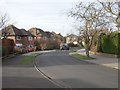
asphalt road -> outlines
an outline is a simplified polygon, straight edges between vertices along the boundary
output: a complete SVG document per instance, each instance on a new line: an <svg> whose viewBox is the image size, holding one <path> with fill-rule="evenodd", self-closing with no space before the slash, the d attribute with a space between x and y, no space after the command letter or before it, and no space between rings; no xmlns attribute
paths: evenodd
<svg viewBox="0 0 120 90"><path fill-rule="evenodd" d="M92 64L82 61L77 60L77 59L70 56L69 57L68 51L57 51L55 52L54 52L43 54L37 57L35 61L36 63L37 68L49 77L53 79L55 81L61 85L65 87L74 88L118 88L118 70L98 65Z"/></svg>
<svg viewBox="0 0 120 90"><path fill-rule="evenodd" d="M27 65L23 65L19 63L22 57L25 57L23 56L16 56L16 57L9 59L4 62L2 66L3 66L2 69L2 88L58 88L58 86L57 86L47 79L40 73L36 70L33 63Z"/></svg>

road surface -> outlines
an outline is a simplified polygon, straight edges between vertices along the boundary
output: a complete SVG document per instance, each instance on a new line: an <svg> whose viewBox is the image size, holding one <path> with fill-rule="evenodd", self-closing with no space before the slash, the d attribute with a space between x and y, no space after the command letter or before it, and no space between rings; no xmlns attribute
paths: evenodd
<svg viewBox="0 0 120 90"><path fill-rule="evenodd" d="M17 56L13 58L9 59L4 62L2 66L3 66L2 69L2 88L58 88L58 86L54 84L43 76L43 75L36 70L33 63L26 65L21 64L19 63L21 58L25 56L20 55L22 56Z"/></svg>
<svg viewBox="0 0 120 90"><path fill-rule="evenodd" d="M60 84L61 86L69 88L118 88L118 70L98 65L92 64L82 61L79 60L70 56L68 51L56 51L54 52L48 53L37 56L35 61L37 68L49 77L53 79L55 82Z"/></svg>

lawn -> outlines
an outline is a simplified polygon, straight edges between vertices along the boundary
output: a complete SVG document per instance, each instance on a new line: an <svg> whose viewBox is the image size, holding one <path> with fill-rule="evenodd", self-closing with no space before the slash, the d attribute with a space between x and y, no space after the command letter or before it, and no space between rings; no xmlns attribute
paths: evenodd
<svg viewBox="0 0 120 90"><path fill-rule="evenodd" d="M80 60L94 60L96 58L88 57L83 55L77 54L71 54L70 56L74 57Z"/></svg>
<svg viewBox="0 0 120 90"><path fill-rule="evenodd" d="M23 56L20 61L20 64L29 64L33 63L33 62L35 58L35 56L34 55L31 55L27 56Z"/></svg>
<svg viewBox="0 0 120 90"><path fill-rule="evenodd" d="M77 50L70 50L70 52L77 52Z"/></svg>

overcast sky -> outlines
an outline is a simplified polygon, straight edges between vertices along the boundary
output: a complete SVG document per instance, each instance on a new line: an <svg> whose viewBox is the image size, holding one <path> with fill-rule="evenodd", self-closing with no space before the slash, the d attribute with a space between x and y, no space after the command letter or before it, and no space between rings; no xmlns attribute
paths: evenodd
<svg viewBox="0 0 120 90"><path fill-rule="evenodd" d="M84 1L82 2L91 1L91 0L90 0L0 0L0 11L4 13L8 13L10 17L12 22L14 23L16 27L21 28L23 28L27 30L33 27L35 27L43 29L45 31L55 31L57 33L61 33L62 35L66 35L68 33L77 33L73 26L74 19L71 19L73 18L67 16L67 13L70 9L71 8L75 6L78 1ZM94 0L92 0L92 1L96 1Z"/></svg>
<svg viewBox="0 0 120 90"><path fill-rule="evenodd" d="M76 31L77 30L73 30L73 19L67 16L67 14L68 10L74 6L78 1L79 0L1 0L0 7L0 11L8 13L11 19L15 24L16 27L21 28L25 28L27 30L33 27L41 28L42 29L45 31L54 31L58 33L59 31L62 35L66 35L64 34L72 32L75 33Z"/></svg>

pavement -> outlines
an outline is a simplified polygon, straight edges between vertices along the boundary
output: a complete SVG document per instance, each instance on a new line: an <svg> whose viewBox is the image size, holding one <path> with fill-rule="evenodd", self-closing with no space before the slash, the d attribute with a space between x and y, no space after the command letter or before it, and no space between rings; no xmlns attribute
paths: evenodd
<svg viewBox="0 0 120 90"><path fill-rule="evenodd" d="M96 59L92 60L83 60L89 63L99 64L100 65L112 68L116 69L120 69L118 66L119 62L118 64L118 58L117 57L109 56L100 55L94 54L90 52L90 56ZM75 54L75 53L83 55L86 55L85 50L86 49L80 49L76 52L72 52L69 54Z"/></svg>

